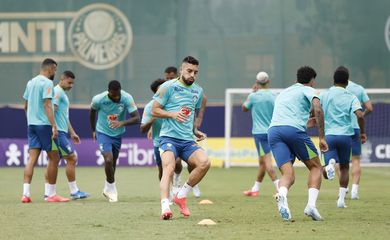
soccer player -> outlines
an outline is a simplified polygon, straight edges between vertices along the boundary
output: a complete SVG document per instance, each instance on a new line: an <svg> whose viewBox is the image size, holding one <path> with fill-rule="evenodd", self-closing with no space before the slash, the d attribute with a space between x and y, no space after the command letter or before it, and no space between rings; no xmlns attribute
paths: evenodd
<svg viewBox="0 0 390 240"><path fill-rule="evenodd" d="M349 179L349 164L351 152L351 145L352 141L351 136L354 135L354 131L351 125L351 119L352 115L356 115L360 129L360 135L359 137L363 144L366 140L365 127L363 114L360 102L353 94L346 90L348 84L349 72L347 68L339 66L334 73L334 86L320 95L323 108L326 113L325 118L325 130L326 140L329 146L329 150L324 153L324 166L325 164L324 175L326 179L334 179L335 163L339 163L340 169L340 173L339 182L340 186L337 204L337 208L345 208L345 197L347 190Z"/></svg>
<svg viewBox="0 0 390 240"><path fill-rule="evenodd" d="M105 91L93 97L91 105L90 116L90 122L93 139L98 141L101 152L104 158L106 179L103 191L103 195L107 198L109 202L118 202L118 195L115 180L115 173L117 160L119 156L119 152L121 147L121 140L122 136L125 131L125 126L136 124L140 123L140 116L132 96L128 93L122 90L119 81L113 80L108 83L108 91ZM130 118L126 120L126 111L130 113ZM98 114L97 124L96 122L96 113Z"/></svg>
<svg viewBox="0 0 390 240"><path fill-rule="evenodd" d="M53 59L47 58L42 62L41 67L40 74L32 79L28 81L23 97L25 99L25 103L24 107L27 115L29 152L29 160L25 168L24 174L23 195L21 199L23 203L27 203L31 202L30 191L30 186L33 175L34 167L42 150L46 151L49 159L47 168L48 190L48 195L47 202L66 202L70 200L56 194L56 182L58 169L58 165L60 160L57 144L58 132L54 117L52 101L54 96L53 85L53 81L57 68L57 64Z"/></svg>
<svg viewBox="0 0 390 240"><path fill-rule="evenodd" d="M360 181L361 173L360 161L361 151L361 145L360 132L358 122L355 115L352 115L352 125L354 129L354 134L352 137L352 179L351 200L355 200L359 199L358 190ZM361 104L364 105L365 111L364 109L363 116L365 117L373 111L373 107L371 102L365 90L362 86L355 83L350 80L346 89L357 97Z"/></svg>
<svg viewBox="0 0 390 240"><path fill-rule="evenodd" d="M199 183L205 175L210 167L210 163L206 154L195 142L193 136L195 135L200 141L205 137L194 125L194 121L195 111L201 107L203 93L203 89L194 82L198 73L198 60L190 56L186 56L183 60L180 70L180 76L177 80L169 81L160 86L159 90L154 96L154 100L152 108L152 114L154 117L163 118L163 122L160 134L160 151L162 160L163 174L160 182L161 202L161 218L165 220L172 218L172 213L170 209L168 196L169 194L169 188L172 178L175 166L175 159L179 157L188 163L192 168L189 178L179 191L174 197L174 203L178 205L181 213L185 216L189 216L190 212L187 206L186 201L187 194L191 191L192 187Z"/></svg>
<svg viewBox="0 0 390 240"><path fill-rule="evenodd" d="M145 106L144 110L143 115L141 122L140 129L142 133L148 132L150 128L151 129L154 148L154 157L159 170L159 180L161 180L162 174L162 165L159 150L160 136L159 138L162 123L162 119L153 117L152 118L151 111L153 103L154 100L152 100ZM152 83L150 87L154 94L156 93L161 84L162 84L166 81L162 79L157 79Z"/></svg>
<svg viewBox="0 0 390 240"><path fill-rule="evenodd" d="M277 190L279 181L273 168L271 155L268 140L267 131L270 124L273 112L276 95L268 89L270 82L268 74L265 72L259 72L256 77L256 90L247 97L247 99L242 106L242 109L245 113L251 110L252 118L252 131L259 158L259 169L256 181L250 190L244 191L244 195L249 196L258 196L261 183L263 180L266 172L267 172L274 184Z"/></svg>
<svg viewBox="0 0 390 240"><path fill-rule="evenodd" d="M80 144L80 139L73 128L70 121L69 116L69 100L67 95L65 91L71 90L74 84L75 76L73 72L69 71L64 71L61 76L59 84L54 88L54 101L55 121L58 128L58 147L61 158L62 156L66 161L66 173L68 180L68 184L70 191L70 195L72 199L81 199L86 198L90 195L88 193L80 191L77 185L76 180L75 173L75 169L77 161L77 156L75 152L72 143L68 139L68 133L74 144ZM48 186L45 182L45 196L47 196Z"/></svg>
<svg viewBox="0 0 390 240"><path fill-rule="evenodd" d="M177 74L177 68L173 66L170 66L166 68L164 72L164 75L166 80L170 80L174 79L178 77Z"/></svg>
<svg viewBox="0 0 390 240"><path fill-rule="evenodd" d="M323 220L316 207L316 201L318 196L321 183L322 173L322 166L316 148L306 132L306 127L310 113L314 117L318 127L320 148L324 153L328 148L324 133L324 117L317 91L313 88L316 75L315 69L305 66L298 69L297 74L297 83L282 91L276 98L274 110L268 134L268 140L277 164L281 172L282 176L279 182L279 188L276 197L279 212L283 220L291 220L291 214L288 205L287 197L288 191L295 181L295 176L293 164L296 157L303 162L310 171L308 179L308 202L304 212L314 220Z"/></svg>

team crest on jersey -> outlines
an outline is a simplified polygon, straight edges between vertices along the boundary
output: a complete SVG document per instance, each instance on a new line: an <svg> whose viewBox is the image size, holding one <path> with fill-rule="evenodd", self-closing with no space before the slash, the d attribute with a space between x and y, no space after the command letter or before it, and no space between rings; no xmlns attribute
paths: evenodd
<svg viewBox="0 0 390 240"><path fill-rule="evenodd" d="M197 103L199 98L198 97L197 95L193 95L192 99L194 104L196 104Z"/></svg>
<svg viewBox="0 0 390 240"><path fill-rule="evenodd" d="M123 104L119 104L118 108L119 112L122 112L124 109L124 105Z"/></svg>

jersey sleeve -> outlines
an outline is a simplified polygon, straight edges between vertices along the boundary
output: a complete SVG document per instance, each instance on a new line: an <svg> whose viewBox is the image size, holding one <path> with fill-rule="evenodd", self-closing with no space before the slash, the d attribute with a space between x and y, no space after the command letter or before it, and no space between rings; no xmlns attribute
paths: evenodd
<svg viewBox="0 0 390 240"><path fill-rule="evenodd" d="M27 102L29 95L29 84L31 82L28 82L28 84L26 86L23 96L23 97Z"/></svg>
<svg viewBox="0 0 390 240"><path fill-rule="evenodd" d="M99 96L95 96L92 98L91 107L91 108L95 110L99 110L100 108L100 100Z"/></svg>
<svg viewBox="0 0 390 240"><path fill-rule="evenodd" d="M351 112L353 113L358 110L362 110L362 108L360 102L357 98L357 97L353 95L353 99L351 105Z"/></svg>
<svg viewBox="0 0 390 240"><path fill-rule="evenodd" d="M43 87L42 98L43 99L52 99L54 97L53 84L52 82L48 81L46 82L45 83Z"/></svg>
<svg viewBox="0 0 390 240"><path fill-rule="evenodd" d="M248 96L246 100L243 104L245 108L250 109L251 109L252 105L253 105L252 101L252 97L253 95L252 94L248 95Z"/></svg>
<svg viewBox="0 0 390 240"><path fill-rule="evenodd" d="M363 88L362 90L361 99L361 103L364 103L369 101L370 99L367 93Z"/></svg>
<svg viewBox="0 0 390 240"><path fill-rule="evenodd" d="M313 99L316 98L320 99L320 92L317 90L311 87L305 87L303 93L306 98L308 99L311 103Z"/></svg>
<svg viewBox="0 0 390 240"><path fill-rule="evenodd" d="M137 110L137 107L132 96L129 94L127 98L127 102L126 100L127 106L127 110L129 113L133 112Z"/></svg>
<svg viewBox="0 0 390 240"><path fill-rule="evenodd" d="M154 100L164 107L168 101L169 98L171 94L171 85L164 84L162 85L161 85L159 89L153 97L153 101Z"/></svg>
<svg viewBox="0 0 390 240"><path fill-rule="evenodd" d="M54 90L54 95L53 104L57 105L58 107L60 100L61 102L61 95L60 91L58 91L55 87Z"/></svg>
<svg viewBox="0 0 390 240"><path fill-rule="evenodd" d="M144 109L144 111L142 117L141 124L145 124L150 121L152 117L151 114L151 108L153 103L152 101L152 104L147 104Z"/></svg>

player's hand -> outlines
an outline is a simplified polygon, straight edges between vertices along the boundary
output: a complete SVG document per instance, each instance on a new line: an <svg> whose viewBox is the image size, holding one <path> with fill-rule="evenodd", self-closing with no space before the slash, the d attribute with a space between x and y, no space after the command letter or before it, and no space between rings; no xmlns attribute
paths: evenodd
<svg viewBox="0 0 390 240"><path fill-rule="evenodd" d="M320 138L319 141L319 145L321 152L327 152L328 150L328 145L325 139L324 138Z"/></svg>
<svg viewBox="0 0 390 240"><path fill-rule="evenodd" d="M316 121L315 117L312 117L311 119L310 117L307 123L307 128L311 128L315 126L316 125Z"/></svg>
<svg viewBox="0 0 390 240"><path fill-rule="evenodd" d="M112 121L109 126L109 127L114 129L119 128L123 126L123 122L121 121Z"/></svg>
<svg viewBox="0 0 390 240"><path fill-rule="evenodd" d="M54 126L56 125L52 126L52 137L53 139L57 139L58 137L58 131L56 126Z"/></svg>
<svg viewBox="0 0 390 240"><path fill-rule="evenodd" d="M361 133L363 134L360 134L360 139L362 144L363 144L367 142L367 135L365 133Z"/></svg>
<svg viewBox="0 0 390 240"><path fill-rule="evenodd" d="M96 141L96 132L94 130L92 133L92 137L93 141Z"/></svg>
<svg viewBox="0 0 390 240"><path fill-rule="evenodd" d="M188 116L182 112L181 111L179 112L173 113L173 118L180 123L182 123L186 121L187 121L189 116Z"/></svg>
<svg viewBox="0 0 390 240"><path fill-rule="evenodd" d="M200 141L204 140L207 136L207 135L199 130L195 129L194 132L195 137L196 135L196 141Z"/></svg>
<svg viewBox="0 0 390 240"><path fill-rule="evenodd" d="M70 136L74 144L80 144L81 142L80 138L79 137L76 133L72 134Z"/></svg>
<svg viewBox="0 0 390 240"><path fill-rule="evenodd" d="M148 140L152 140L152 128L150 128L147 134L147 138Z"/></svg>

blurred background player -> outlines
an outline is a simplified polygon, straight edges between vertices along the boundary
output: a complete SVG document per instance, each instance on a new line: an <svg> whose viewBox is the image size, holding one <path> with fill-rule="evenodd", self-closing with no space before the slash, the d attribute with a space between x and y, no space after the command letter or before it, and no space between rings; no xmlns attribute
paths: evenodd
<svg viewBox="0 0 390 240"><path fill-rule="evenodd" d="M58 170L58 165L60 160L57 145L58 132L54 117L52 100L54 96L53 85L53 81L57 68L57 63L52 59L47 58L42 62L40 74L34 78L28 81L23 97L25 100L25 109L27 117L28 128L29 160L25 168L24 174L23 195L21 199L23 203L27 203L31 202L30 193L30 186L33 175L34 167L42 150L46 151L49 159L47 169L48 190L47 195L48 195L47 202L66 202L70 200L56 194L56 182Z"/></svg>
<svg viewBox="0 0 390 240"><path fill-rule="evenodd" d="M345 197L347 190L349 179L349 165L351 153L351 147L352 141L351 136L354 135L354 130L351 124L351 119L352 115L356 115L360 129L360 135L359 137L364 144L366 140L364 119L360 102L353 94L346 90L348 84L349 74L348 69L342 66L340 66L334 73L334 86L320 95L321 101L325 115L325 129L326 141L329 147L328 151L324 153L324 161L325 166L324 173L325 178L332 180L334 177L335 167L335 163L339 163L340 169L339 183L340 185L337 206L339 208L345 208Z"/></svg>
<svg viewBox="0 0 390 240"><path fill-rule="evenodd" d="M140 123L140 116L132 96L128 93L122 90L119 81L113 80L108 83L108 91L105 91L93 97L91 105L90 116L90 122L93 140L97 139L102 154L104 158L106 179L103 191L103 195L107 198L109 202L118 202L118 195L115 183L115 175L116 165L121 145L122 136L125 131L125 126L136 124ZM130 118L126 120L126 111L130 114ZM96 122L96 113L98 114L97 124Z"/></svg>
<svg viewBox="0 0 390 240"><path fill-rule="evenodd" d="M291 214L288 205L287 196L289 188L294 184L295 176L293 164L296 157L304 163L310 172L308 178L308 203L303 212L314 220L323 220L316 207L316 202L321 184L322 176L322 166L315 146L306 132L306 126L308 122L310 111L314 116L318 127L320 148L324 153L328 148L325 138L324 131L324 117L317 91L313 87L316 76L316 72L311 67L305 66L298 69L297 74L297 83L282 91L276 98L273 115L268 133L268 139L274 157L282 175L279 182L279 187L276 199L279 213L284 220L291 220Z"/></svg>
<svg viewBox="0 0 390 240"><path fill-rule="evenodd" d="M177 68L173 66L170 66L166 68L164 72L164 76L166 80L170 80L175 79L178 77L177 72Z"/></svg>
<svg viewBox="0 0 390 240"><path fill-rule="evenodd" d="M360 199L359 198L358 192L361 174L360 160L361 158L361 146L360 131L359 127L358 122L355 115L352 115L352 125L354 129L354 134L352 137L352 180L351 199L354 200ZM365 117L373 111L373 107L371 102L365 90L362 86L355 83L350 80L346 89L357 97L361 104L364 105L364 109L363 116Z"/></svg>
<svg viewBox="0 0 390 240"><path fill-rule="evenodd" d="M152 110L153 117L163 118L163 122L160 135L160 151L162 160L163 172L162 178L160 182L161 200L161 218L165 220L172 218L172 213L169 206L169 187L172 179L175 166L175 159L179 157L188 163L192 169L188 179L179 191L174 197L174 203L178 205L181 213L185 216L189 216L190 212L187 206L186 200L187 194L191 191L192 187L200 182L207 172L210 166L210 162L206 154L194 141L193 134L201 141L205 137L194 125L195 110L201 107L203 93L203 89L198 85L194 84L198 71L199 61L189 55L183 59L182 65L180 71L180 78L175 80L169 81L163 84L155 95Z"/></svg>
<svg viewBox="0 0 390 240"><path fill-rule="evenodd" d="M80 191L78 187L76 182L75 169L77 161L77 156L75 152L72 143L68 139L68 133L74 144L80 144L80 139L73 128L69 118L69 100L67 95L65 91L71 90L74 84L75 76L73 72L69 71L64 71L61 76L59 82L54 89L54 98L53 102L54 104L55 120L58 130L58 147L60 156L66 160L66 175L68 180L68 184L70 191L70 195L72 199L79 199L86 198L90 195L88 193ZM48 191L47 174L45 174L46 179L45 188L45 196L47 196Z"/></svg>
<svg viewBox="0 0 390 240"><path fill-rule="evenodd" d="M272 164L272 160L268 140L267 131L271 122L276 95L269 90L269 85L270 81L267 72L259 72L256 77L255 87L253 87L254 92L249 95L242 106L242 109L245 113L251 110L252 120L252 131L259 158L259 168L257 178L253 186L250 190L244 191L244 195L249 196L258 196L261 183L263 180L266 172L267 172L274 184L277 191L278 187L278 180Z"/></svg>

